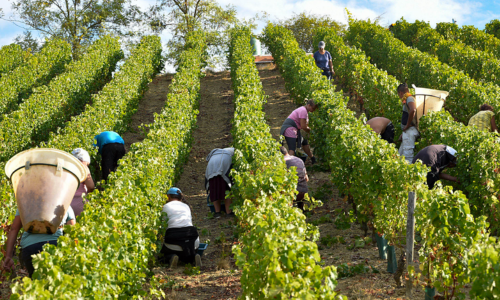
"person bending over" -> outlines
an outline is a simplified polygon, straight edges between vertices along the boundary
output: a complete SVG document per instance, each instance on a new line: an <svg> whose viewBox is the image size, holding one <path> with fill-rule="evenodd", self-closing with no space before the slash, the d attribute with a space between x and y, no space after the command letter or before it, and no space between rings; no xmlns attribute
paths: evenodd
<svg viewBox="0 0 500 300"><path fill-rule="evenodd" d="M19 257L22 265L27 268L30 279L34 272L34 267L32 262L33 256L43 251L43 246L48 243L57 246L58 237L63 235L63 225L75 225L76 223L74 213L70 205L59 227L54 234L44 234L30 233L25 231L22 236L20 245L21 247L21 253ZM19 211L17 209L15 217L7 236L6 249L6 253L2 268L5 270L12 270L14 267L14 263L12 259L17 238L19 232L23 226Z"/></svg>
<svg viewBox="0 0 500 300"><path fill-rule="evenodd" d="M367 121L366 124L370 126L375 133L380 134L381 138L389 143L394 143L395 128L391 121L389 119L382 117L376 117Z"/></svg>
<svg viewBox="0 0 500 300"><path fill-rule="evenodd" d="M98 150L101 155L101 161L102 177L106 182L110 173L116 171L118 166L118 162L125 154L125 150L124 141L118 133L111 131L105 131L96 136L95 137L96 142L94 146L98 147Z"/></svg>
<svg viewBox="0 0 500 300"><path fill-rule="evenodd" d="M202 267L200 255L195 253L199 246L199 236L196 227L193 226L190 206L183 202L183 194L179 188L173 187L168 190L167 195L168 198L167 202L163 207L162 212L167 214L168 222L168 226L166 231L163 245L161 251L162 256L159 261L163 263L169 262L170 268L176 268L179 260L185 263L194 263L198 267Z"/></svg>
<svg viewBox="0 0 500 300"><path fill-rule="evenodd" d="M232 167L232 158L234 154L234 148L229 148L219 149L217 148L212 150L209 154L206 159L208 163L205 176L205 187L207 191L209 191L211 201L214 205L215 213L215 218L220 218L221 214L221 202L224 200L226 214L230 217L234 216L234 212L232 212L230 206L232 202L230 198L226 198L226 191L231 190L232 180L229 174Z"/></svg>
<svg viewBox="0 0 500 300"><path fill-rule="evenodd" d="M423 164L431 168L431 170L427 175L427 184L429 189L433 189L434 185L439 179L443 179L456 182L460 182L456 177L446 174L442 173L444 169L448 168L452 168L456 166L457 162L457 151L449 146L443 145L431 145L424 148L413 158L412 164L420 160Z"/></svg>
<svg viewBox="0 0 500 300"><path fill-rule="evenodd" d="M83 194L87 194L93 191L95 187L90 171L88 169L90 162L90 157L89 153L85 150L81 148L77 148L72 151L73 155L80 160L80 162L84 165L88 172L88 175L85 181L81 183L75 194L71 203L72 208L76 217L80 215L83 211L85 202L83 198Z"/></svg>
<svg viewBox="0 0 500 300"><path fill-rule="evenodd" d="M284 122L282 126L280 131L280 135L284 136L289 149L288 153L293 156L297 148L301 148L302 147L304 151L311 159L313 165L316 161L316 160L311 151L307 140L303 138L300 131L302 129L308 133L312 130L308 125L308 112L314 112L318 107L314 100L308 100L305 105L294 110L288 117Z"/></svg>
<svg viewBox="0 0 500 300"><path fill-rule="evenodd" d="M299 158L288 154L286 149L283 145L279 148L281 152L284 156L287 167L288 170L292 167L296 167L296 170L298 178L297 189L298 193L296 199L297 207L304 212L304 204L303 200L305 195L308 191L307 183L309 180L305 166L303 161Z"/></svg>
<svg viewBox="0 0 500 300"><path fill-rule="evenodd" d="M483 104L480 108L480 111L469 120L468 126L476 126L479 130L484 131L493 132L497 132L498 129L495 122L495 114L491 105L487 104Z"/></svg>

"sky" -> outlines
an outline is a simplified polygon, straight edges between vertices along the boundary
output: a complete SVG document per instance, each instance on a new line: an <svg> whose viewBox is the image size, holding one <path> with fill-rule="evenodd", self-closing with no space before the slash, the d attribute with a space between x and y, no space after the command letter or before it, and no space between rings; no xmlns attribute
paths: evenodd
<svg viewBox="0 0 500 300"><path fill-rule="evenodd" d="M323 15L327 15L342 23L347 23L345 7L358 19L374 19L380 16L380 23L387 26L402 17L411 22L417 19L430 22L433 26L439 22L450 22L455 19L458 25L473 25L481 29L492 19L500 19L500 1L487 1L433 0L374 0L370 1L364 0L280 0L216 0L222 5L234 5L238 12L239 17L248 19L263 11L267 12L272 20L285 19L296 13L306 12ZM0 19L0 46L12 43L15 37L23 32L24 30L9 22ZM0 0L0 6L7 16L11 12L11 2L7 0ZM131 0L136 4L145 9L156 2L156 0ZM161 35L164 44L170 36L167 31ZM262 22L255 33L261 30L264 24Z"/></svg>

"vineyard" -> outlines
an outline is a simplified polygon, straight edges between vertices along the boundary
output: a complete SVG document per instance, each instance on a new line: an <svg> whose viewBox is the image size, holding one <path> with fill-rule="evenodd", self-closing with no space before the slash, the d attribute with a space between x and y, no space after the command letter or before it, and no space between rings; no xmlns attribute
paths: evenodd
<svg viewBox="0 0 500 300"><path fill-rule="evenodd" d="M16 258L16 272L0 274L0 298L18 299L410 299L402 287L412 285L414 299L424 299L424 291L433 288L446 299L496 299L500 297L500 249L496 238L500 232L500 147L498 135L472 128L466 124L484 102L493 106L497 119L500 107L500 38L474 27L439 22L434 30L427 22L399 20L388 30L374 22L358 20L349 15L348 28L341 33L334 27L315 27L312 44L324 41L331 55L335 78L331 81L322 75L312 56L301 49L292 30L270 22L257 37L247 26L236 26L228 31L227 71L211 72L206 67L210 56L207 31L190 31L176 60L176 74L159 75L165 64L159 36L144 36L125 57L119 38L107 34L95 40L77 60L72 58L72 46L64 40L53 39L34 55L14 44L0 48L0 170L15 153L35 147L55 148L69 152L76 148L88 149L91 157L90 171L99 188L86 196L87 203L75 226L65 226L57 245L48 245L32 260L36 270L30 279ZM395 88L403 81L416 86L449 91L443 111L428 113L419 120L420 137L415 150L438 144L450 145L460 153L458 166L446 173L458 177L459 183L440 182L430 191L425 183L430 168L420 163L410 164L400 157L397 148L379 137L363 120L369 117L387 117L396 127L395 137L401 135L401 101ZM208 243L201 268L188 265L173 271L158 262L167 224L161 213L168 189L173 186L183 189L202 243ZM310 114L308 139L320 163L306 165L310 180L305 213L293 206L298 179L295 169L288 170L280 148L279 130L285 118L308 99L314 99L319 108ZM204 177L207 155L213 148L235 147L231 175L234 180L230 193L236 217L216 219L207 206ZM102 131L115 131L126 139L127 152L106 182L101 181L100 154L94 146L94 137ZM18 206L11 183L5 176L0 179L1 261L7 256L4 246ZM263 43L274 59L274 70L257 70L251 42L255 36ZM409 199L415 195L415 245L412 262L406 258ZM383 258L374 242L382 240L388 243L387 259Z"/></svg>

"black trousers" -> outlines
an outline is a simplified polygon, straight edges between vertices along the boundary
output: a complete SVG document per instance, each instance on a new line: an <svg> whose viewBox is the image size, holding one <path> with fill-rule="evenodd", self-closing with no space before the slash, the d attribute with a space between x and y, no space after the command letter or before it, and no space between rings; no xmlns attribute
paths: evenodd
<svg viewBox="0 0 500 300"><path fill-rule="evenodd" d="M325 70L323 69L322 75L326 76L328 79L329 80L333 79L332 78L332 72L329 70Z"/></svg>
<svg viewBox="0 0 500 300"><path fill-rule="evenodd" d="M110 173L116 171L118 164L118 160L122 158L125 154L125 146L120 143L113 143L104 145L101 151L101 155L102 161L101 160L102 175L102 179L107 180Z"/></svg>
<svg viewBox="0 0 500 300"><path fill-rule="evenodd" d="M179 251L173 250L167 247L163 244L160 254L159 261L164 264L168 264L173 256L176 255L179 257L179 260L186 264L193 264L195 261L195 257L196 253L193 255L188 255L183 251Z"/></svg>
<svg viewBox="0 0 500 300"><path fill-rule="evenodd" d="M48 241L46 242L42 242L34 244L24 248L22 248L20 258L20 260L23 266L28 269L29 277L31 278L33 274L34 270L33 264L32 261L32 255L38 254L39 253L43 251L43 246L48 243L57 246L57 241Z"/></svg>

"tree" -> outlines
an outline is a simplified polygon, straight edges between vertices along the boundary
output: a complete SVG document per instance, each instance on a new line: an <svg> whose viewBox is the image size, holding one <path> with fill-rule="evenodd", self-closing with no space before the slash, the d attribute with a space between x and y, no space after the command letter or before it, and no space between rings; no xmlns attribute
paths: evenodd
<svg viewBox="0 0 500 300"><path fill-rule="evenodd" d="M328 16L324 15L322 16L303 12L299 14L294 14L291 18L277 22L281 25L287 28L292 31L299 45L304 51L309 52L313 52L317 49L317 45L313 45L314 29L320 27L334 27L340 35L345 29L345 25L339 23Z"/></svg>
<svg viewBox="0 0 500 300"><path fill-rule="evenodd" d="M253 23L239 20L236 15L235 7L231 5L224 7L219 6L215 0L159 0L158 4L150 8L150 27L157 33L161 33L163 30L170 29L173 36L167 43L168 50L167 59L172 63L176 63L178 54L182 51L184 46L186 37L188 33L196 30L203 30L206 35L206 43L212 58L217 57L221 58L216 62L212 61L211 65L225 59L225 51L227 50L228 38L227 30L237 25L243 24L247 25Z"/></svg>
<svg viewBox="0 0 500 300"><path fill-rule="evenodd" d="M484 31L489 34L493 35L497 38L500 38L500 21L497 19L493 19L495 20L491 20L489 23L485 24L485 29Z"/></svg>
<svg viewBox="0 0 500 300"><path fill-rule="evenodd" d="M12 22L26 30L34 30L39 32L41 36L49 38L57 37L65 40L72 45L73 58L77 59L87 46L104 33L114 33L123 36L133 34L128 28L135 23L139 23L140 12L139 8L131 4L131 0L10 0L12 3L13 14L4 20Z"/></svg>
<svg viewBox="0 0 500 300"><path fill-rule="evenodd" d="M14 40L14 43L20 45L23 50L24 51L28 51L32 53L36 53L40 51L41 50L43 46L41 46L38 40L32 35L31 31L24 31L22 35L18 35Z"/></svg>

